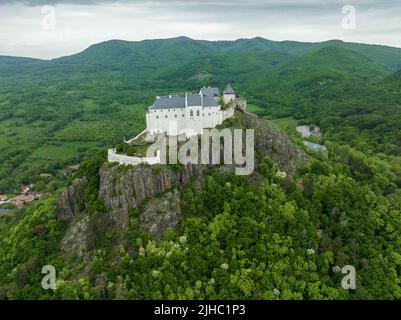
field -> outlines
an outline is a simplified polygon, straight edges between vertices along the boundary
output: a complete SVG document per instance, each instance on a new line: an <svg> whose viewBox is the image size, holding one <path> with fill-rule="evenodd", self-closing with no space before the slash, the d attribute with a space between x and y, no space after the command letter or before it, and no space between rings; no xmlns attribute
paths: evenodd
<svg viewBox="0 0 401 320"><path fill-rule="evenodd" d="M264 109L256 105L252 104L247 104L247 106L246 111L252 113L256 113L264 110Z"/></svg>
<svg viewBox="0 0 401 320"><path fill-rule="evenodd" d="M272 119L271 121L281 128L288 132L290 131L293 132L295 131L297 126L298 126L298 120L296 120L292 118L281 118L279 119Z"/></svg>
<svg viewBox="0 0 401 320"><path fill-rule="evenodd" d="M64 167L77 163L90 156L95 148L109 148L122 141L123 137L131 138L144 129L146 104L137 100L140 93L130 93L137 98L128 99L117 92L108 91L108 96L103 98L102 88L93 88L90 94L101 98L93 99L87 98L82 100L77 98L77 93L73 94L77 102L71 97L69 92L60 87L58 93L50 94L49 98L44 98L39 91L49 91L39 86L37 92L30 92L24 93L29 104L20 102L18 94L9 101L5 99L8 94L1 94L0 113L1 118L0 135L0 193L12 192L22 184L28 184L37 181L40 173L47 172L57 175ZM13 104L13 99L17 107L10 110L10 103Z"/></svg>

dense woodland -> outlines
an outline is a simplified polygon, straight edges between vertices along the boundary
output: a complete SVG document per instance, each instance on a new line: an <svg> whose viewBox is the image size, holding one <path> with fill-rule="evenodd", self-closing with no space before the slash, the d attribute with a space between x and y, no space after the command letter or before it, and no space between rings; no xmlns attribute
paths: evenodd
<svg viewBox="0 0 401 320"><path fill-rule="evenodd" d="M10 299L197 299L401 299L401 103L401 49L331 41L323 43L272 42L261 38L231 42L212 42L177 39L134 42L112 41L93 46L77 55L49 61L0 57L0 194L13 194L20 184L34 183L40 189L52 192L52 196L36 203L13 217L0 220L0 297ZM199 193L192 184L181 191L184 216L176 229L168 229L160 241L138 227L141 209L132 210L129 228L120 234L111 224L104 207L98 197L98 170L105 160L105 149L144 129L146 108L156 95L193 89L205 85L223 86L229 82L244 96L257 114L279 124L301 145L293 124L313 123L319 125L324 133L323 142L329 150L329 158L310 152L311 161L293 177L276 178L277 164L268 158L262 159L258 170L263 181L211 171ZM84 260L71 253L66 256L60 252L60 243L69 226L57 219L54 208L57 195L73 178L60 173L62 168L72 163L84 163L75 177L86 176L91 180L85 192L89 205L85 212L91 219L92 246ZM40 287L41 267L49 263L57 267L59 283L56 292L46 292ZM348 263L357 268L357 291L344 291L340 285L342 274L337 269ZM54 173L52 181L44 181L38 175L43 172Z"/></svg>

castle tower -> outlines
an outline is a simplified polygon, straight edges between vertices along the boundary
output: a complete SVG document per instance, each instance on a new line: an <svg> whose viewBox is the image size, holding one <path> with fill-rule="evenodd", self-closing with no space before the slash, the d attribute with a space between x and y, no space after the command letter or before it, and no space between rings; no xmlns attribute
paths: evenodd
<svg viewBox="0 0 401 320"><path fill-rule="evenodd" d="M229 104L231 102L235 100L236 96L236 94L234 90L230 84L229 83L223 93L223 100L225 104Z"/></svg>

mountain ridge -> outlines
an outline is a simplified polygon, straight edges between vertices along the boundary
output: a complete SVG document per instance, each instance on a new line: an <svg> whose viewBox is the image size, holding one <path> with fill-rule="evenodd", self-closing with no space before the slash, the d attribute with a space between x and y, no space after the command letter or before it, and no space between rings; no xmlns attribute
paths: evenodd
<svg viewBox="0 0 401 320"><path fill-rule="evenodd" d="M346 42L342 40L335 39L319 42L305 42L290 40L282 40L278 41L267 39L262 37L244 38L233 40L198 40L183 36L178 37L161 39L148 39L137 41L133 41L118 39L113 39L93 44L81 51L67 56L63 56L51 59L41 59L26 57L15 57L13 58L32 59L49 62L57 62L65 60L70 60L90 51L102 47L118 44L122 44L126 47L137 47L156 44L158 45L180 43L187 43L195 44L205 49L209 49L209 53L216 50L233 50L244 45L252 44L260 46L266 49L271 49L285 53L295 55L301 55L311 49L318 47L330 46L334 45L348 48L359 53L363 53L369 57L394 70L401 67L401 48L378 44L370 44L350 42ZM4 56L0 56L0 62Z"/></svg>

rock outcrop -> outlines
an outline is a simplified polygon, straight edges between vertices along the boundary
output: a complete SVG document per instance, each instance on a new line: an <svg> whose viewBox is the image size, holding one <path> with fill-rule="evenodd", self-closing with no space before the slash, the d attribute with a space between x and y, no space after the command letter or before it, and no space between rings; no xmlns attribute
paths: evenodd
<svg viewBox="0 0 401 320"><path fill-rule="evenodd" d="M75 217L78 213L83 211L86 206L84 198L82 191L88 183L87 177L83 177L83 178L75 180L71 186L70 186L61 193L58 199L56 207L56 211L57 215L60 220L69 220Z"/></svg>
<svg viewBox="0 0 401 320"><path fill-rule="evenodd" d="M161 197L157 197L153 199L146 203L142 214L139 219L141 228L145 230L151 234L157 239L161 239L164 231L168 228L174 228L178 223L181 217L180 195L177 189L167 192Z"/></svg>
<svg viewBox="0 0 401 320"><path fill-rule="evenodd" d="M87 252L88 244L88 239L87 241L88 235L88 229L90 220L90 216L85 216L80 220L73 224L66 232L61 242L61 250L64 256L68 256L69 253L74 252L78 257L82 257Z"/></svg>
<svg viewBox="0 0 401 320"><path fill-rule="evenodd" d="M129 219L129 210L140 206L145 199L153 198L157 195L173 188L187 185L193 176L198 182L202 181L204 168L199 165L192 165L172 167L170 166L157 166L153 167L145 166L126 167L105 165L100 169L100 179L99 196L103 199L110 216L116 225L123 227L127 226Z"/></svg>
<svg viewBox="0 0 401 320"><path fill-rule="evenodd" d="M294 144L288 135L272 123L266 120L258 118L257 116L249 113L238 113L242 126L248 129L255 129L255 147L256 153L262 156L267 155L277 163L280 170L292 175L296 173L297 169L305 165L308 160L308 156L301 148Z"/></svg>

